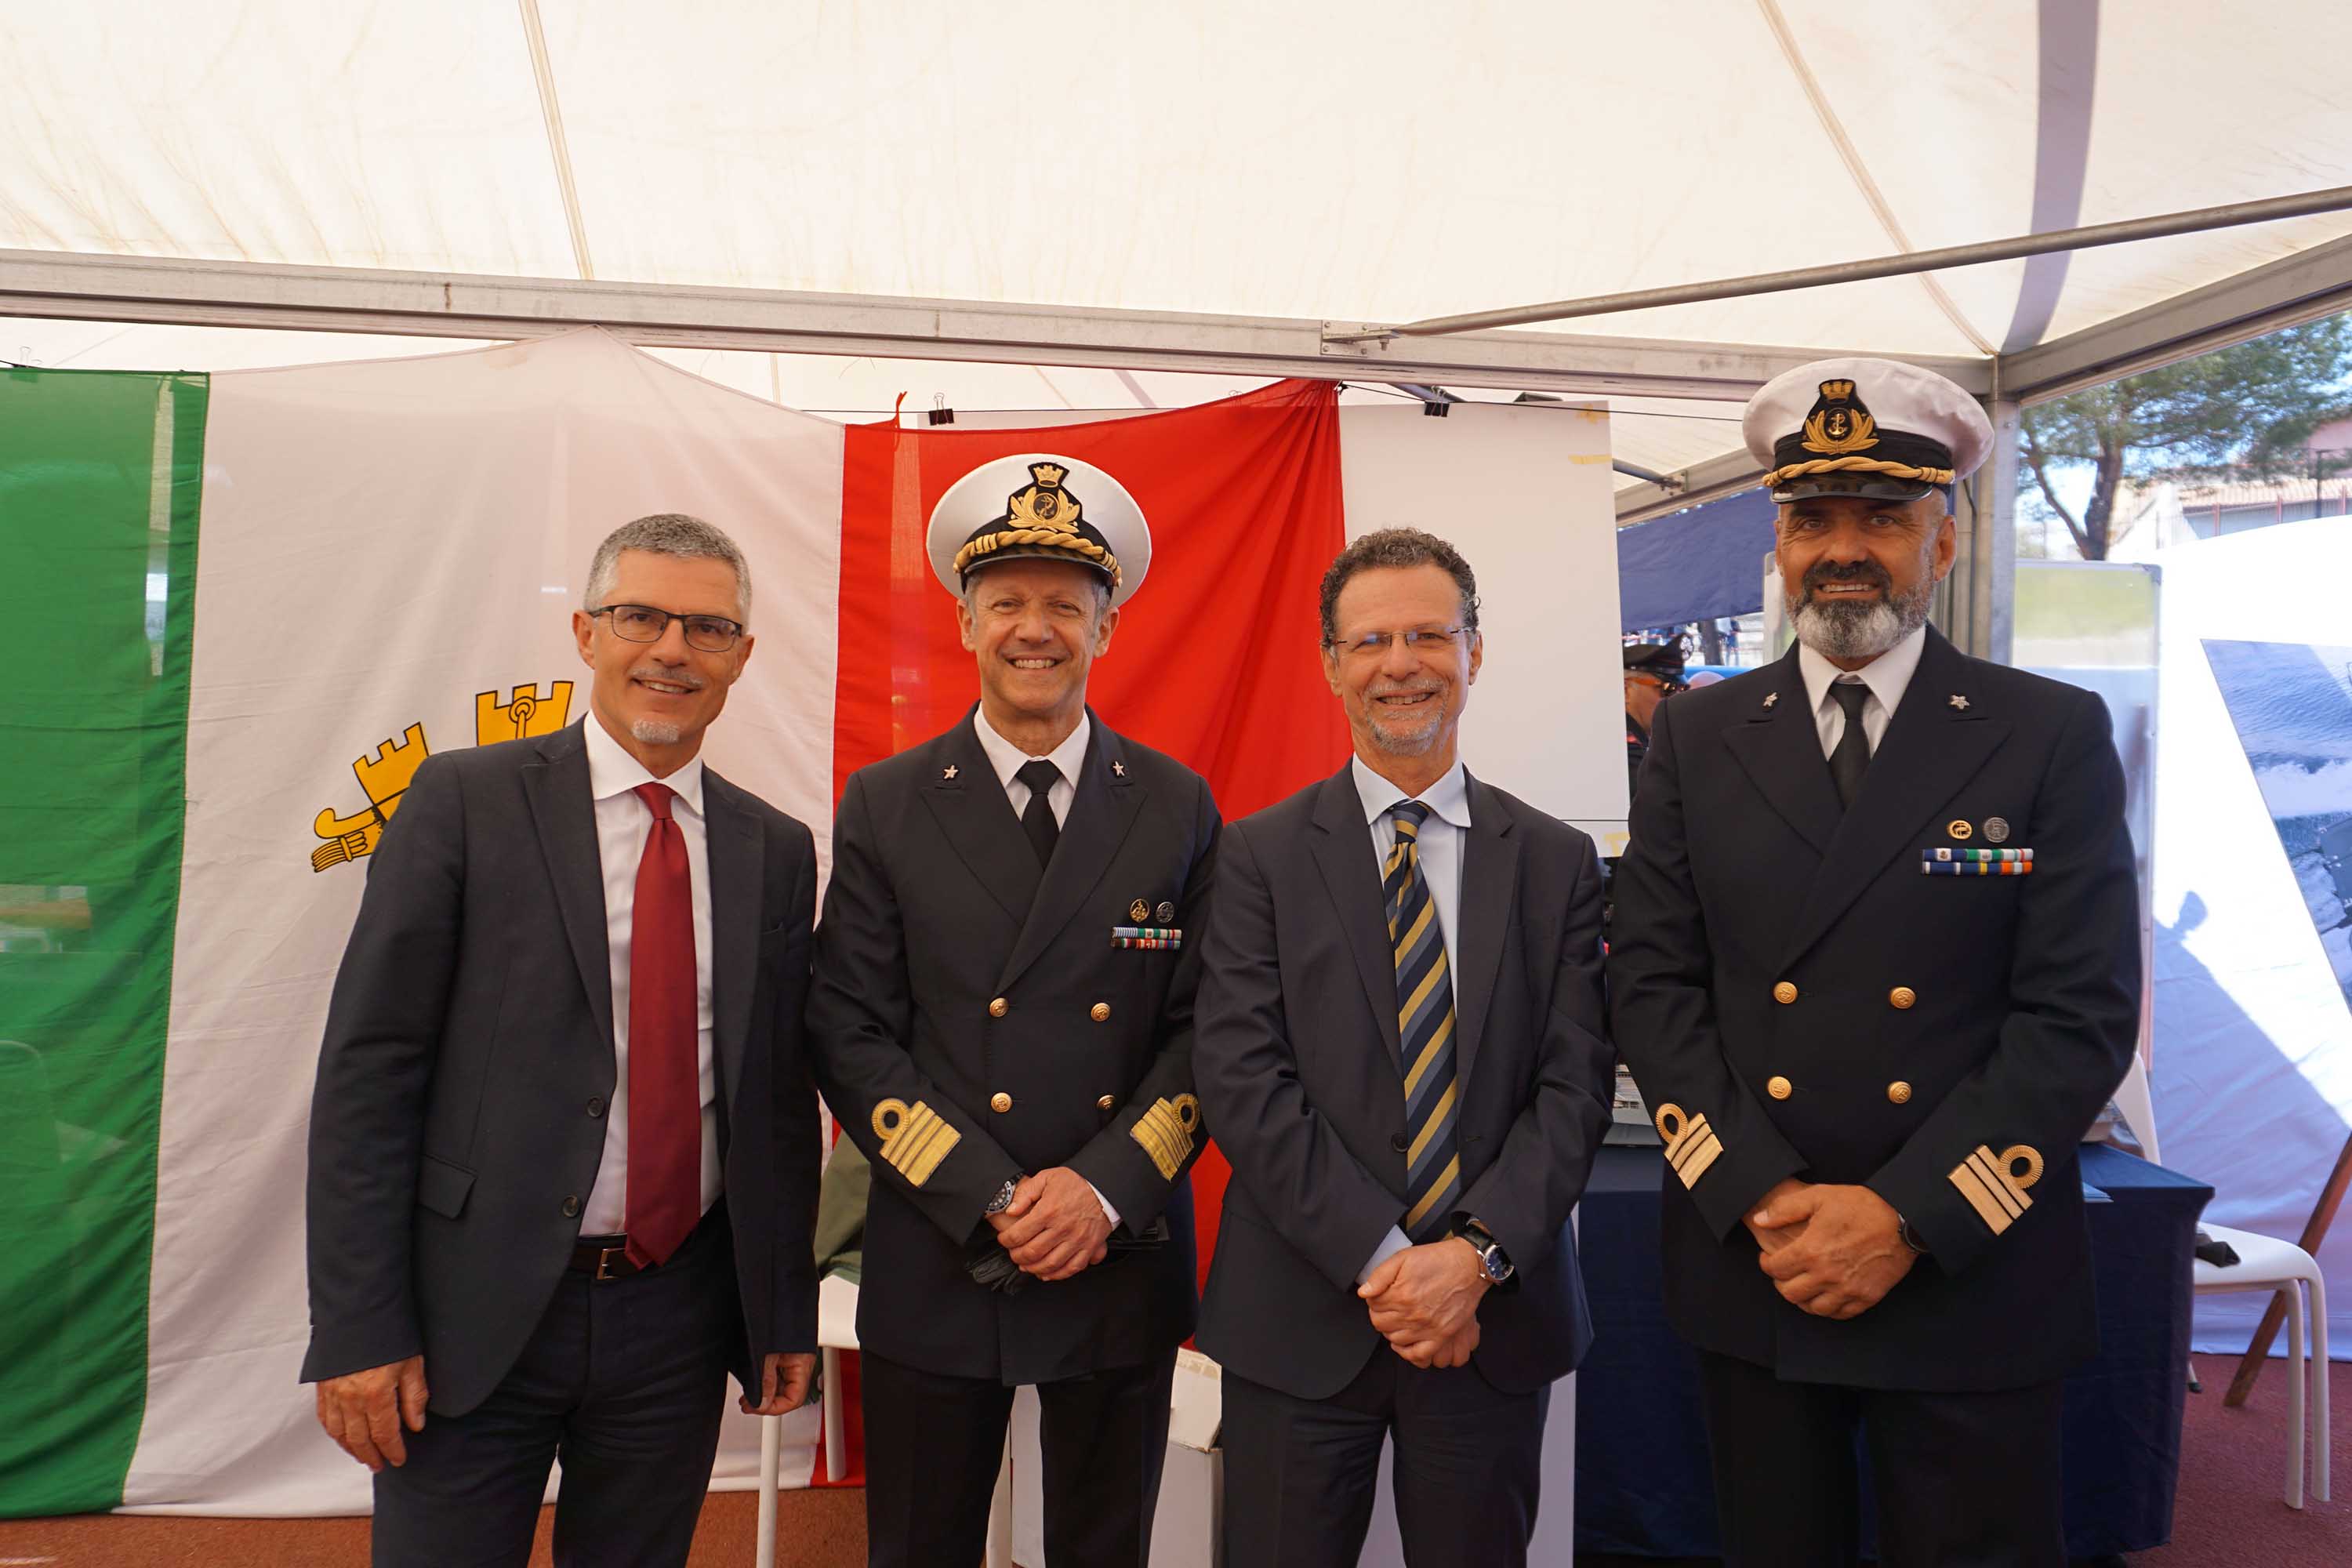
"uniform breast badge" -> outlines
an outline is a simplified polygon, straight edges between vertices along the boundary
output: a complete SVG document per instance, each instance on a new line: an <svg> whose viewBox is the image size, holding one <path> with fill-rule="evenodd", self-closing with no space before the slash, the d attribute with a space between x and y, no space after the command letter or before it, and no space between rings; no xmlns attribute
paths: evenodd
<svg viewBox="0 0 2352 1568"><path fill-rule="evenodd" d="M1130 905L1128 911L1130 920L1139 924L1148 921L1151 917L1150 906L1144 899L1137 899Z"/></svg>
<svg viewBox="0 0 2352 1568"><path fill-rule="evenodd" d="M1178 928L1140 926L1113 926L1111 930L1111 945L1116 949L1155 951L1181 949L1184 932Z"/></svg>
<svg viewBox="0 0 2352 1568"><path fill-rule="evenodd" d="M2025 876L2032 873L2034 851L2029 847L1988 848L1939 847L1923 849L1922 869L1924 874L1948 876Z"/></svg>

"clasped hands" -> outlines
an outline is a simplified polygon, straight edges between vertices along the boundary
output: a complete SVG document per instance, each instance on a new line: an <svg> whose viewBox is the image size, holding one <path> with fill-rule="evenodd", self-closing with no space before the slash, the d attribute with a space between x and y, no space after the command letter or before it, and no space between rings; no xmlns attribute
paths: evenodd
<svg viewBox="0 0 2352 1568"><path fill-rule="evenodd" d="M1096 1192L1085 1178L1067 1167L1055 1167L1020 1178L1012 1203L1003 1211L987 1216L999 1242L1015 1264L1031 1276L1046 1282L1066 1279L1106 1258L1111 1224Z"/></svg>
<svg viewBox="0 0 2352 1568"><path fill-rule="evenodd" d="M1474 1247L1458 1237L1406 1247L1383 1259L1366 1278L1356 1292L1367 1304L1372 1324L1396 1353L1415 1366L1447 1368L1465 1365L1481 1337L1475 1310L1492 1283Z"/></svg>
<svg viewBox="0 0 2352 1568"><path fill-rule="evenodd" d="M1761 1248L1758 1262L1783 1298L1810 1314L1841 1321L1853 1318L1878 1303L1909 1271L1918 1256L1901 1239L1901 1219L1895 1209L1867 1186L1806 1183L1792 1177L1776 1184L1743 1220Z"/></svg>

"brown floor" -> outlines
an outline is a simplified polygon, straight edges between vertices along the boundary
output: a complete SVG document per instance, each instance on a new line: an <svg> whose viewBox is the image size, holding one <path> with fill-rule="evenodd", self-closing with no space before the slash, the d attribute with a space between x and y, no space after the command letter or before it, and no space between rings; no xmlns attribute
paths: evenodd
<svg viewBox="0 0 2352 1568"><path fill-rule="evenodd" d="M2130 1558L2131 1568L2344 1568L2352 1563L2352 1363L2336 1363L2332 1404L2336 1501L2289 1510L2282 1498L2286 1438L2284 1363L2269 1364L2246 1406L2229 1410L2221 1403L2235 1358L2198 1357L2206 1392L2188 1398L2183 1459L2172 1544ZM356 1568L365 1563L367 1521L361 1519L267 1521L88 1516L55 1520L0 1521L0 1568ZM854 1568L865 1559L863 1492L852 1489L786 1491L780 1500L779 1568ZM757 1514L755 1493L714 1493L705 1511L691 1557L692 1568L741 1568L752 1563ZM1586 1558L1585 1568L1623 1564L1666 1568L1659 1560ZM532 1568L549 1565L545 1515Z"/></svg>

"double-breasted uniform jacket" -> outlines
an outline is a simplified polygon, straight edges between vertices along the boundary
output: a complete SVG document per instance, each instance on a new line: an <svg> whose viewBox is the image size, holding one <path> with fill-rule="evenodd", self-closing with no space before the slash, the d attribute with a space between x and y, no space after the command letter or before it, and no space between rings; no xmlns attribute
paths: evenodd
<svg viewBox="0 0 2352 1568"><path fill-rule="evenodd" d="M1351 768L1227 827L1201 1002L1197 1066L1204 1104L1233 1169L1202 1313L1201 1345L1236 1373L1307 1400L1333 1396L1384 1346L1356 1291L1356 1275L1406 1210L1408 1133L1393 956L1384 924L1381 876ZM1455 1209L1486 1225L1514 1261L1515 1277L1482 1300L1473 1368L1502 1393L1530 1393L1574 1369L1592 1337L1570 1221L1606 1128L1613 1058L1602 1036L1600 868L1587 836L1471 776L1453 954L1462 1194Z"/></svg>
<svg viewBox="0 0 2352 1568"><path fill-rule="evenodd" d="M1050 865L1042 869L974 731L976 711L939 737L854 773L840 803L808 1020L822 1086L843 1127L874 1163L857 1329L866 1349L923 1371L1022 1384L1147 1363L1192 1333L1196 1304L1192 1207L1187 1170L1205 1139L1192 1083L1192 1002L1220 820L1205 781L1170 757L1116 734L1096 719ZM967 1274L967 1244L988 1236L984 1210L1004 1180L1057 1166L1073 1168L1116 1207L1126 1237L1143 1237L1164 1219L1164 1243L1125 1250L1068 1279L998 1293ZM1113 927L1181 931L1181 944L1115 946Z"/></svg>
<svg viewBox="0 0 2352 1568"><path fill-rule="evenodd" d="M604 893L583 728L593 715L550 735L436 754L421 766L376 851L326 1019L310 1130L307 1244L312 1332L301 1375L310 1382L424 1354L434 1414L461 1415L481 1403L512 1366L551 1300L578 1238L583 1204L598 1174L617 1074ZM817 1106L802 1037L817 875L809 828L705 768L716 1072L723 1187L744 1331L730 1363L747 1390L766 1353L814 1350L816 1284L811 1242L818 1181Z"/></svg>
<svg viewBox="0 0 2352 1568"><path fill-rule="evenodd" d="M1698 1346L1776 1369L1784 1379L1890 1389L1962 1391L2019 1387L2055 1377L2095 1349L2095 1307L2076 1146L2125 1071L2137 1032L2140 970L2134 859L2122 813L2125 788L2104 703L2089 691L1962 655L1933 629L1850 809L1841 811L1796 657L1675 699L1659 709L1616 891L1610 970L1614 1035L1668 1143L1663 1226L1667 1314ZM1788 1176L1870 1186L1908 1221L1928 1251L1881 1302L1843 1322L1807 1315L1778 1296L1741 1217ZM1969 855L2017 851L2006 864Z"/></svg>

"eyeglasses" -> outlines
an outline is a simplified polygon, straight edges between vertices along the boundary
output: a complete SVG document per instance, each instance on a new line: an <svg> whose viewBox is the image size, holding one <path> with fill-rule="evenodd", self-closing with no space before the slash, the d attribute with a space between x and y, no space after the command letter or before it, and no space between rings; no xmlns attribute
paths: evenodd
<svg viewBox="0 0 2352 1568"><path fill-rule="evenodd" d="M1424 627L1398 631L1370 631L1350 638L1334 638L1326 642L1326 647L1350 658L1375 658L1381 656L1392 640L1401 642L1406 650L1417 656L1434 656L1465 633L1475 634L1475 628L1465 626Z"/></svg>
<svg viewBox="0 0 2352 1568"><path fill-rule="evenodd" d="M686 643L694 649L714 653L726 651L732 647L744 630L740 622L711 615L676 615L652 606L625 604L608 605L586 612L593 616L607 616L614 636L632 642L649 643L660 641L673 619L682 623Z"/></svg>

